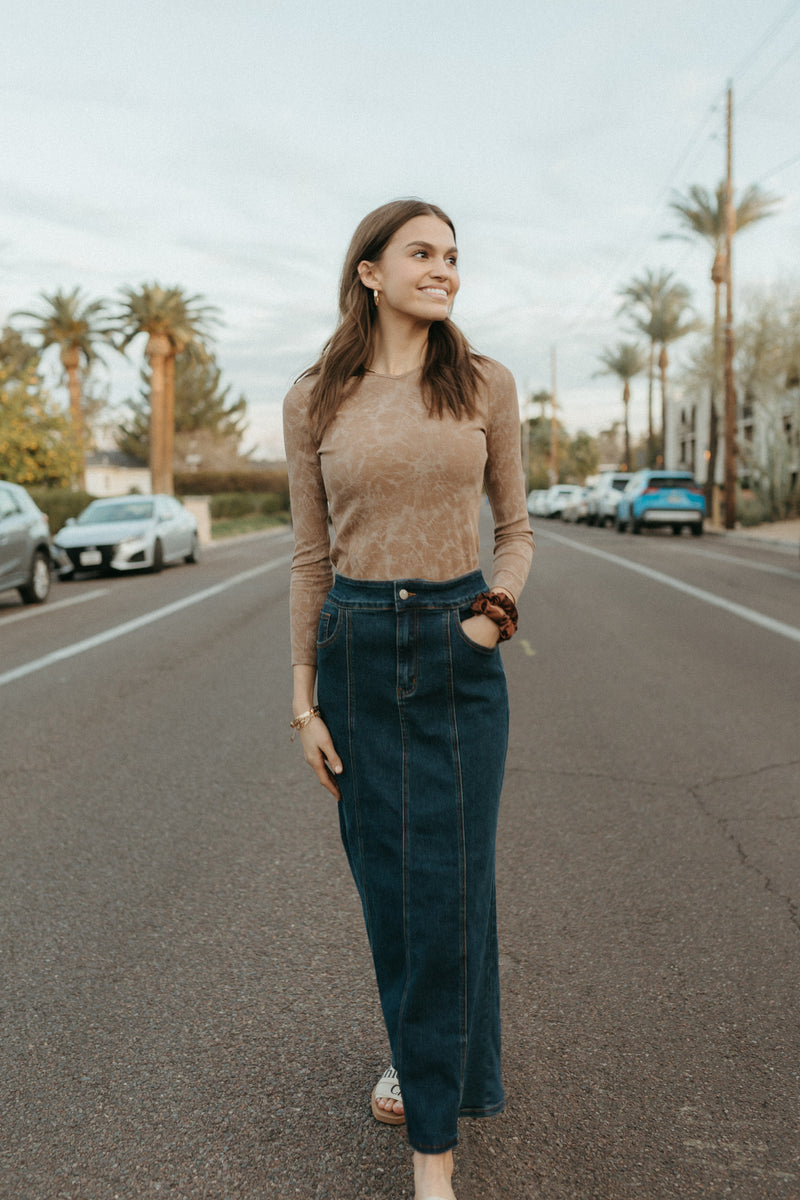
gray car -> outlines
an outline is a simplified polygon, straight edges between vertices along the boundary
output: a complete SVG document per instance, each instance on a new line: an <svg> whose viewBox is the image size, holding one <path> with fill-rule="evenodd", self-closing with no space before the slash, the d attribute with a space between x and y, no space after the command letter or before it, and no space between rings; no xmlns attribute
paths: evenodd
<svg viewBox="0 0 800 1200"><path fill-rule="evenodd" d="M51 581L51 560L49 523L47 518L21 486L5 481L0 481L0 592L16 588L25 604L43 603L48 597Z"/></svg>

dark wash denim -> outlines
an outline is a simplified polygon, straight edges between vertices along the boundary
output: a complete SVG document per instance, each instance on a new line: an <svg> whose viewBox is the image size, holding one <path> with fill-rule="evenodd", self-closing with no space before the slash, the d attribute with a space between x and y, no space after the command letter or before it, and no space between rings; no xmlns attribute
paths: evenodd
<svg viewBox="0 0 800 1200"><path fill-rule="evenodd" d="M495 847L499 803L508 739L508 705L505 675L498 647L489 650L466 638L462 626L473 598L487 587L480 571L443 583L422 580L356 581L338 575L320 614L317 696L343 765L339 811L343 843L362 904L393 1061L399 1073L409 1141L415 1149L434 1154L456 1145L458 1115L485 1116L502 1111L504 1102L500 1065L500 1018L495 896Z"/></svg>

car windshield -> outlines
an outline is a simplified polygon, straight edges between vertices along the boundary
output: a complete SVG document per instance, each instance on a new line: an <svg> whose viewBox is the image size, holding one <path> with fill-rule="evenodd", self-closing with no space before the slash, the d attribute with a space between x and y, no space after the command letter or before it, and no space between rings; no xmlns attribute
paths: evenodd
<svg viewBox="0 0 800 1200"><path fill-rule="evenodd" d="M77 524L101 524L125 521L138 521L152 519L154 512L154 503L149 500L133 500L123 503L94 502L77 519Z"/></svg>
<svg viewBox="0 0 800 1200"><path fill-rule="evenodd" d="M616 490L623 491L627 485L628 479L616 479L612 481L612 487Z"/></svg>

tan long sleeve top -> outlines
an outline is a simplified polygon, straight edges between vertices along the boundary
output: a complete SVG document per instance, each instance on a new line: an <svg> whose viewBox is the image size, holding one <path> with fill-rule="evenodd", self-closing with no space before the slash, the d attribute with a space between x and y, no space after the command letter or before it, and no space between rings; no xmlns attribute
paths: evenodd
<svg viewBox="0 0 800 1200"><path fill-rule="evenodd" d="M348 578L367 580L423 579L443 581L466 574L478 567L479 544L478 521L483 485L491 505L495 525L492 586L502 586L518 599L527 576L533 548L520 455L520 425L516 388L509 370L487 359L475 417L429 416L421 391L419 370L397 377L367 373L317 444L308 421L308 402L314 379L296 382L284 400L284 429L295 539L290 596L293 664L315 664L318 617L335 570Z"/></svg>

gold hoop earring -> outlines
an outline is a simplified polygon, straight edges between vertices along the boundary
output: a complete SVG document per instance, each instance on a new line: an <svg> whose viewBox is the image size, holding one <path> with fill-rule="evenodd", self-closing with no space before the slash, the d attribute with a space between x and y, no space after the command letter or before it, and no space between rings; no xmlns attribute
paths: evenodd
<svg viewBox="0 0 800 1200"><path fill-rule="evenodd" d="M375 306L378 307L379 303L379 291L376 289L374 289L373 292Z"/></svg>

